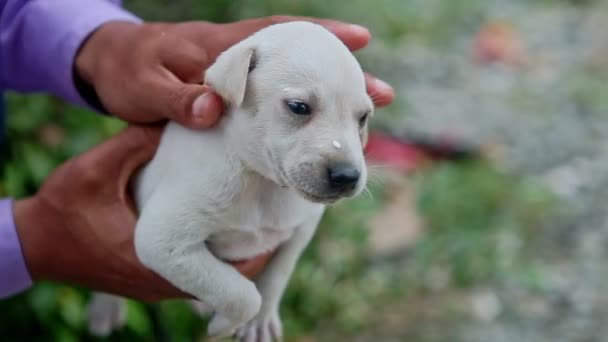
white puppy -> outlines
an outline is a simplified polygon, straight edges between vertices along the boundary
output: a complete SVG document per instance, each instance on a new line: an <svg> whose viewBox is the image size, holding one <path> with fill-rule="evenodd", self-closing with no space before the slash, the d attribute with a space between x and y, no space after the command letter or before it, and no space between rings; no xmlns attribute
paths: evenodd
<svg viewBox="0 0 608 342"><path fill-rule="evenodd" d="M142 169L134 184L134 193L140 213L135 235L135 248L142 263L168 280L177 287L203 301L215 311L207 331L211 336L235 333L244 340L270 341L281 336L281 324L278 314L280 300L298 258L311 239L327 204L360 193L366 182L366 169L362 148L366 136L367 120L373 110L372 102L367 94L363 72L355 58L341 41L321 26L304 22L291 22L267 27L225 51L206 72L205 82L216 90L229 105L228 113L215 129L194 131L174 123L168 124L154 159ZM225 262L248 259L276 248L276 253L262 274L253 283Z"/></svg>

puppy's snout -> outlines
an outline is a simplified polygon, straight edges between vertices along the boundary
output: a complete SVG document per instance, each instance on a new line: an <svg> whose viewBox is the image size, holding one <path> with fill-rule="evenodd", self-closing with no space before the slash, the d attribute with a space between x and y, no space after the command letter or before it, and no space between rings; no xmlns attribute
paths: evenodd
<svg viewBox="0 0 608 342"><path fill-rule="evenodd" d="M355 167L349 164L336 164L328 167L327 171L329 184L333 189L342 190L349 190L355 188L360 177L360 171Z"/></svg>

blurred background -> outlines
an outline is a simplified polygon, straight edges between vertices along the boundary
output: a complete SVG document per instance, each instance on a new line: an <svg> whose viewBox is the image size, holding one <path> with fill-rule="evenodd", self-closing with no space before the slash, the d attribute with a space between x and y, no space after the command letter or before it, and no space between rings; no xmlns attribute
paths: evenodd
<svg viewBox="0 0 608 342"><path fill-rule="evenodd" d="M221 22L275 14L307 15L340 19L368 26L375 37L368 48L356 54L364 68L395 85L397 97L393 106L376 112L368 152L371 174L368 193L330 209L292 279L281 309L288 341L608 341L608 127L608 1L575 0L382 0L378 1L270 0L125 0L125 6L149 21L207 20ZM9 152L3 162L0 195L18 197L30 195L62 160L84 151L123 128L123 123L75 108L51 97L8 95ZM86 329L86 304L91 294L86 290L53 283L41 283L22 295L0 303L0 336L7 341L69 341L92 340ZM129 301L126 327L107 339L114 340L203 341L206 322L198 318L185 303L177 301L150 305Z"/></svg>

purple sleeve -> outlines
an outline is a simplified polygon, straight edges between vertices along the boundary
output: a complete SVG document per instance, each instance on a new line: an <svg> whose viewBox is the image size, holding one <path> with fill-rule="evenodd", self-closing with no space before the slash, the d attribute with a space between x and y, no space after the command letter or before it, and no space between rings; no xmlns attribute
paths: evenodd
<svg viewBox="0 0 608 342"><path fill-rule="evenodd" d="M73 74L73 67L76 54L83 41L97 28L104 23L111 21L141 22L138 18L119 7L119 1L93 0L0 0L0 89L8 89L24 92L48 92L78 105L88 105L76 89Z"/></svg>
<svg viewBox="0 0 608 342"><path fill-rule="evenodd" d="M8 297L24 290L31 286L32 282L25 263L13 218L12 207L12 201L8 199L4 199L0 201L0 299Z"/></svg>

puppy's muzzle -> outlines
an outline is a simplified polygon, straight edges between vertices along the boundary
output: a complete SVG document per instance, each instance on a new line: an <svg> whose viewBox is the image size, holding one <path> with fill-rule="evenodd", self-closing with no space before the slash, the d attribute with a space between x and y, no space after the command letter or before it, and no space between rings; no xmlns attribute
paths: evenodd
<svg viewBox="0 0 608 342"><path fill-rule="evenodd" d="M337 164L331 165L327 168L327 177L329 186L333 190L342 192L349 191L353 190L357 185L361 175L359 169L349 164L339 163L341 164Z"/></svg>

